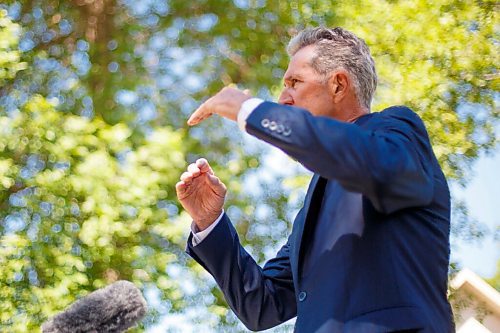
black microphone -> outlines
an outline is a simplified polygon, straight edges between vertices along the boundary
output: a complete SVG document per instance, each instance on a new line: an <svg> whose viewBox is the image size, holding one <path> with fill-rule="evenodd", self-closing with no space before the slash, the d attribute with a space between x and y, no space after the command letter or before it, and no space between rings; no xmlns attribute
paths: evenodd
<svg viewBox="0 0 500 333"><path fill-rule="evenodd" d="M67 309L63 312L58 314L42 325L42 332L45 333L102 333L106 332L113 333L120 333L134 326L145 315L147 308L146 302L138 288L133 283L121 280L114 283L104 288L93 292L82 298L74 303Z"/></svg>

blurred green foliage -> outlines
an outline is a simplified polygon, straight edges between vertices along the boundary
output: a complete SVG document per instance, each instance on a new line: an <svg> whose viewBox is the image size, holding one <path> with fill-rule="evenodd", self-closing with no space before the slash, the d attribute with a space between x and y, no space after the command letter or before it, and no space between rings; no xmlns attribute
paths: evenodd
<svg viewBox="0 0 500 333"><path fill-rule="evenodd" d="M500 292L500 259L497 263L497 269L494 276L488 279L486 279L487 282L498 291Z"/></svg>
<svg viewBox="0 0 500 333"><path fill-rule="evenodd" d="M31 329L48 315L72 302L74 297L103 286L121 275L139 284L158 279L168 263L176 260L175 251L168 248L182 243L179 236L189 225L182 217L169 218L167 211L158 207L158 203L172 198L170 186L179 176L173 171L180 168L185 164L180 134L166 128L157 131L137 150L131 151L129 142L130 130L123 124L110 125L100 120L60 113L43 97L34 94L18 113L0 117L1 130L0 145L2 152L0 180L2 188L0 193L3 217L0 261L2 268L0 276L1 322L11 324L14 330ZM169 299L176 301L179 297L177 287L174 282L166 285L159 284ZM120 159L118 153L127 151Z"/></svg>
<svg viewBox="0 0 500 333"><path fill-rule="evenodd" d="M0 253L0 331L34 332L44 320L68 306L78 297L117 279L132 280L157 302L139 331L158 322L161 314L201 308L190 320L214 327L233 327L236 321L212 281L183 252L190 222L175 198L174 185L186 164L201 156L207 157L230 190L226 209L232 217L247 249L261 262L272 255L285 238L308 179L291 161L280 168L287 171L271 175L268 168L259 168L265 161L266 147L241 135L236 126L215 118L196 128L187 128L184 121L202 100L228 83L236 83L267 99L277 96L288 60L284 48L295 31L305 26L342 26L365 38L377 62L380 83L373 107L374 112L392 104L407 104L417 111L426 122L436 153L448 178L465 184L469 167L481 152L490 151L496 143L495 128L498 124L498 5L493 1L319 1L212 0L196 1L34 0L2 2L0 10ZM471 234L462 223L458 235Z"/></svg>
<svg viewBox="0 0 500 333"><path fill-rule="evenodd" d="M20 62L20 53L17 47L20 30L20 26L12 22L8 16L6 10L0 10L0 86L6 83L6 80L14 78L17 72L26 68L26 63Z"/></svg>

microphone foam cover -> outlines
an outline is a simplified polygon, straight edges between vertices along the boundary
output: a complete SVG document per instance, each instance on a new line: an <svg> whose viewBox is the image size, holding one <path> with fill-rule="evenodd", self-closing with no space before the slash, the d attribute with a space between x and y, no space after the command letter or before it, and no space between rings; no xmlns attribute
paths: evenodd
<svg viewBox="0 0 500 333"><path fill-rule="evenodd" d="M143 297L139 289L131 282L122 280L114 283L104 288L91 293L72 304L68 309L63 312L58 314L42 325L42 333L81 333L86 332L99 333L103 332L116 333L120 333L134 326L146 314L147 308L146 302Z"/></svg>

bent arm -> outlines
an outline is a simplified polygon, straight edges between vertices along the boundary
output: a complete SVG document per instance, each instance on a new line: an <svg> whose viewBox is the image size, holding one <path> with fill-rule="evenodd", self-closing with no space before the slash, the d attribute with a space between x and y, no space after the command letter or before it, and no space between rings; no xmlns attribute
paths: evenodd
<svg viewBox="0 0 500 333"><path fill-rule="evenodd" d="M199 263L212 275L223 292L228 303L241 321L251 330L261 330L273 327L288 320L296 315L296 303L291 270L289 261L288 244L282 247L275 258L267 262L262 269L242 247L236 232L226 214L204 241L196 246L192 245L191 239L188 240L187 253Z"/></svg>
<svg viewBox="0 0 500 333"><path fill-rule="evenodd" d="M386 110L383 114L371 114L362 118L355 124L341 122L325 117L315 117L305 110L298 108L266 102L258 106L247 119L246 132L279 148L312 171L326 178L336 179L347 190L361 193L368 197L377 210L384 213L390 213L403 208L426 205L433 199L432 150L423 124L416 114L407 108L397 107Z"/></svg>

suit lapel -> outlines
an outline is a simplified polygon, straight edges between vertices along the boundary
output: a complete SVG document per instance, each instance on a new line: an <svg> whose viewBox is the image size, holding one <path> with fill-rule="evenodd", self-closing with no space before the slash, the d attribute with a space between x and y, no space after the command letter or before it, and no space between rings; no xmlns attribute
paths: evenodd
<svg viewBox="0 0 500 333"><path fill-rule="evenodd" d="M300 225L297 225L297 232L296 245L294 248L294 256L296 259L296 264L294 268L296 273L295 275L300 279L300 268L302 264L302 259L301 255L303 251L302 246L303 237L305 226L306 221L308 220L309 210L314 191L318 182L319 178L319 174L314 174L305 197L303 210L304 212L303 218L298 221Z"/></svg>
<svg viewBox="0 0 500 333"><path fill-rule="evenodd" d="M303 245L304 237L304 231L306 227L306 223L310 220L310 210L311 202L321 175L315 173L312 178L304 200L303 212L303 216L297 220L298 223L293 227L297 229L293 253L293 257L291 258L292 264L292 268L296 276L300 279L300 275L299 275L303 259L302 256L305 249ZM354 122L361 127L365 127L369 119L372 119L371 114L360 117Z"/></svg>

